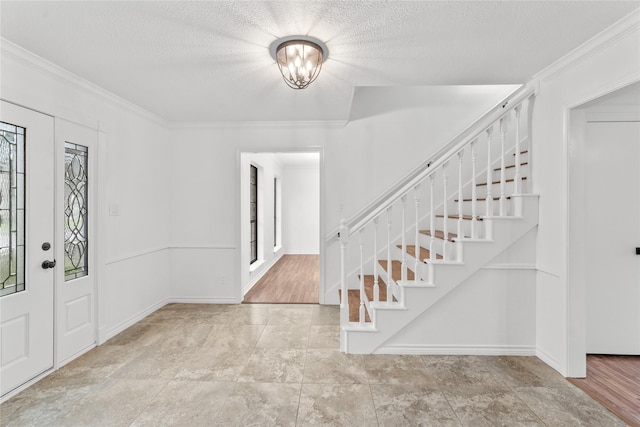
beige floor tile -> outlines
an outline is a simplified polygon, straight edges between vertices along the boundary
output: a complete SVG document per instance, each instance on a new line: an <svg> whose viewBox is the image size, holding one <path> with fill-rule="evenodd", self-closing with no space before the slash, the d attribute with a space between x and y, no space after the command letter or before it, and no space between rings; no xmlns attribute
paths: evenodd
<svg viewBox="0 0 640 427"><path fill-rule="evenodd" d="M310 325L313 314L313 305L309 304L310 305L284 305L269 309L269 314L268 325Z"/></svg>
<svg viewBox="0 0 640 427"><path fill-rule="evenodd" d="M323 325L312 325L310 328L308 348L319 348L340 349L340 330L339 326Z"/></svg>
<svg viewBox="0 0 640 427"><path fill-rule="evenodd" d="M213 325L208 335L204 344L205 347L228 348L246 348L251 349L255 348L259 338L266 325L258 324L256 325Z"/></svg>
<svg viewBox="0 0 640 427"><path fill-rule="evenodd" d="M258 341L256 346L260 348L306 348L308 344L310 325L297 325L295 322L287 325L266 325Z"/></svg>
<svg viewBox="0 0 640 427"><path fill-rule="evenodd" d="M99 386L88 382L81 384L72 379L47 377L38 383L20 393L0 406L0 426L40 426L63 425L62 421L69 411L78 401Z"/></svg>
<svg viewBox="0 0 640 427"><path fill-rule="evenodd" d="M486 357L483 361L484 365L493 371L506 384L511 386L534 387L570 387L572 384L556 371L544 364L537 358L532 356L528 357L522 356L500 356L496 357Z"/></svg>
<svg viewBox="0 0 640 427"><path fill-rule="evenodd" d="M371 388L374 404L378 420L380 426L462 426L444 395L436 388L428 386L409 384L396 385L380 384L373 384Z"/></svg>
<svg viewBox="0 0 640 427"><path fill-rule="evenodd" d="M308 349L304 372L304 383L311 383L348 384L368 384L367 372L364 365L364 360L362 355L343 354L338 349Z"/></svg>
<svg viewBox="0 0 640 427"><path fill-rule="evenodd" d="M501 375L497 374L488 366L493 357L477 356L450 356L430 355L422 357L428 371L438 385L443 386L468 386L477 385L500 386L506 385L503 380Z"/></svg>
<svg viewBox="0 0 640 427"><path fill-rule="evenodd" d="M377 422L369 385L357 384L303 384L300 399L297 422L297 426L313 426L317 425L332 426L376 426Z"/></svg>
<svg viewBox="0 0 640 427"><path fill-rule="evenodd" d="M506 386L449 386L440 387L456 415L463 425L476 426L511 426L515 427L522 426L544 426L542 420L533 412L527 406L512 389Z"/></svg>
<svg viewBox="0 0 640 427"><path fill-rule="evenodd" d="M102 345L91 350L49 375L46 379L63 379L81 384L89 384L102 382L127 364L133 361L143 353L148 350L148 347L138 346L112 346Z"/></svg>
<svg viewBox="0 0 640 427"><path fill-rule="evenodd" d="M156 346L152 348L149 348L143 353L122 367L111 375L111 378L117 378L122 379L126 378L133 379L163 379L167 380L172 379L181 368L186 354L191 350L173 346L166 347Z"/></svg>
<svg viewBox="0 0 640 427"><path fill-rule="evenodd" d="M283 349L259 348L254 350L250 357L248 362L238 378L239 382L280 383L298 383L302 382L306 353L305 349Z"/></svg>
<svg viewBox="0 0 640 427"><path fill-rule="evenodd" d="M311 324L314 325L332 325L339 326L340 320L339 306L335 305L314 305L313 310Z"/></svg>
<svg viewBox="0 0 640 427"><path fill-rule="evenodd" d="M167 426L204 426L213 425L217 418L217 414L234 387L234 383L195 381L170 381L153 399L136 419L131 426L152 426L156 427Z"/></svg>
<svg viewBox="0 0 640 427"><path fill-rule="evenodd" d="M93 389L76 403L61 421L60 425L69 426L108 426L112 427L123 426L129 426L158 393L166 386L167 381L162 380L118 379L110 379Z"/></svg>
<svg viewBox="0 0 640 427"><path fill-rule="evenodd" d="M543 387L514 387L515 391L522 401L546 424L552 426L587 426L598 427L605 426L610 427L625 426L626 424L582 391L572 385L568 387L553 388Z"/></svg>
<svg viewBox="0 0 640 427"><path fill-rule="evenodd" d="M239 426L245 427L292 426L296 425L296 416L300 395L300 384L241 383L237 383L233 391L227 399L218 413L215 425L228 427Z"/></svg>
<svg viewBox="0 0 640 427"><path fill-rule="evenodd" d="M434 379L427 370L424 362L420 356L408 355L364 355L364 360L367 373L370 384L403 384L408 383L429 385L435 383Z"/></svg>
<svg viewBox="0 0 640 427"><path fill-rule="evenodd" d="M185 353L180 367L175 375L175 379L190 380L215 381L237 381L238 377L248 363L252 350L247 348L226 348L208 347L210 348L196 349Z"/></svg>

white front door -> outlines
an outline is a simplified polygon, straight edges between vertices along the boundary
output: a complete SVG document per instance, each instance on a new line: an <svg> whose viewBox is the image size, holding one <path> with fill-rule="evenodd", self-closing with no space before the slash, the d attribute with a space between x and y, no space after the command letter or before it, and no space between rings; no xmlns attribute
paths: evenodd
<svg viewBox="0 0 640 427"><path fill-rule="evenodd" d="M0 396L7 393L53 367L54 343L53 335L54 309L54 125L52 117L2 101L0 107L0 202Z"/></svg>

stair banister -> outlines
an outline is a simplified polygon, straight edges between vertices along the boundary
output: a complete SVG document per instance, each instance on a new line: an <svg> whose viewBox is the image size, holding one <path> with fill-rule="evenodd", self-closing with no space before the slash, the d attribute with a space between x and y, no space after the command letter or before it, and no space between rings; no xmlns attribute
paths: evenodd
<svg viewBox="0 0 640 427"><path fill-rule="evenodd" d="M474 139L471 143L471 152L472 180L471 184L472 192L471 200L472 206L471 238L476 239L478 238L477 227L478 227L477 202L476 170L477 153L476 150L477 143L477 139Z"/></svg>
<svg viewBox="0 0 640 427"><path fill-rule="evenodd" d="M347 247L349 239L349 229L346 224L346 220L342 220L340 227L340 245L341 267L341 272L340 276L341 284L341 291L340 312L341 324L344 324L349 321L349 313L347 281L347 273L346 269L347 261Z"/></svg>
<svg viewBox="0 0 640 427"><path fill-rule="evenodd" d="M414 278L416 282L419 280L418 273L419 275L419 263L424 260L420 260L421 247L420 249L419 230L419 213L420 199L419 195L420 185L417 185L414 189L415 215L415 251Z"/></svg>
<svg viewBox="0 0 640 427"><path fill-rule="evenodd" d="M500 119L500 139L501 143L500 160L500 186L499 209L499 216L506 216L506 201L505 188L506 184L505 155L505 146L507 130L508 120L508 116L505 115L504 117ZM488 185L492 184L489 181L487 184Z"/></svg>
<svg viewBox="0 0 640 427"><path fill-rule="evenodd" d="M448 160L443 163L442 168L443 186L443 234L445 238L443 242L443 250L442 257L445 262L448 258L448 253L447 249L448 245L448 213L447 198L448 176L447 174Z"/></svg>
<svg viewBox="0 0 640 427"><path fill-rule="evenodd" d="M379 217L374 218L374 241L373 245L374 249L373 262L374 286L373 290L374 294L374 303L379 303L379 289L378 266L378 248L377 250L378 231Z"/></svg>
<svg viewBox="0 0 640 427"><path fill-rule="evenodd" d="M515 125L515 173L514 180L515 190L515 194L521 194L522 188L520 166L521 168L520 149L520 115L521 105L515 106L515 118L516 116Z"/></svg>
<svg viewBox="0 0 640 427"><path fill-rule="evenodd" d="M356 231L367 223L371 222L373 218L383 212L392 204L396 202L399 197L392 197L398 194L404 194L427 177L429 173L439 167L443 162L469 143L479 135L512 111L514 107L521 104L528 99L537 94L539 88L535 85L521 87L510 94L498 103L472 124L456 136L430 157L428 161L424 162L409 173L407 177L385 191L369 205L361 209L345 222L351 230ZM327 240L335 238L339 234L339 229L335 229L327 235ZM531 123L531 113L529 113L529 123ZM529 126L529 135L531 132L531 126Z"/></svg>
<svg viewBox="0 0 640 427"><path fill-rule="evenodd" d="M485 213L486 216L493 216L493 202L492 185L490 185L493 179L492 174L492 162L493 160L491 156L492 141L493 131L493 124L486 130L487 136L487 162L486 177L487 187L485 199L486 210ZM485 236L486 239L489 236Z"/></svg>

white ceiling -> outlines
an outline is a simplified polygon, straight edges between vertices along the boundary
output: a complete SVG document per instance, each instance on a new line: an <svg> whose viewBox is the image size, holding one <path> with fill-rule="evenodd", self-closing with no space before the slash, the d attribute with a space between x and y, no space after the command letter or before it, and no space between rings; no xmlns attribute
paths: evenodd
<svg viewBox="0 0 640 427"><path fill-rule="evenodd" d="M40 2L2 0L0 4L1 22L0 34L5 38L106 89L168 120L175 121L234 121L345 120L349 118L354 88L364 86L408 86L509 84L526 82L531 76L637 8L638 1L322 1L203 1L191 2L129 1L95 2L48 1ZM294 34L307 34L325 41L330 54L317 81L305 90L295 91L285 85L267 48L277 38Z"/></svg>

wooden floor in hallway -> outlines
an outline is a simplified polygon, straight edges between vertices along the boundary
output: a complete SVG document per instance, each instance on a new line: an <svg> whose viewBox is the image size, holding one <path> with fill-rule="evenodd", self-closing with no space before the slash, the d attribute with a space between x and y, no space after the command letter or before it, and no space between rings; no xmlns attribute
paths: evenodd
<svg viewBox="0 0 640 427"><path fill-rule="evenodd" d="M280 259L254 286L245 296L243 303L291 303L298 304L302 303L317 304L319 300L319 255L283 255Z"/></svg>
<svg viewBox="0 0 640 427"><path fill-rule="evenodd" d="M569 381L614 413L633 427L640 427L640 356L587 355L587 378L570 378Z"/></svg>

